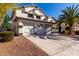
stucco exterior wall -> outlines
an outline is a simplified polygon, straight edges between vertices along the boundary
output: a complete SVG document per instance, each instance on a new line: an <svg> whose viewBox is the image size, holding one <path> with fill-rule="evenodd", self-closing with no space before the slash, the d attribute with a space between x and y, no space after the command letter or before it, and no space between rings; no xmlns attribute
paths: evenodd
<svg viewBox="0 0 79 59"><path fill-rule="evenodd" d="M33 11L34 8L32 7L27 7L26 9L25 7L25 12L29 12L29 13L33 14L34 18L30 18L28 17L28 13L26 13L22 12L22 9L20 9L16 10L16 16L19 17L31 19L44 21L43 20L46 18L45 14L38 9L36 9ZM53 22L55 22L50 16L47 20L48 20L49 23L52 19ZM40 17L40 19L37 19L36 16L39 15ZM35 14L36 14L36 15L35 16Z"/></svg>
<svg viewBox="0 0 79 59"><path fill-rule="evenodd" d="M17 22L15 22L15 24L12 25L15 26L12 28L16 27L14 31L19 33L18 34L22 34L22 35L38 34L38 35L50 34L52 29L52 26L53 24L51 24L51 19L52 21L55 22L55 21L53 21L53 18L49 17L44 14L44 12L41 9L33 7L32 5L31 7L24 7L23 9L17 9L17 10L15 10L15 15L16 17L13 18L12 20L16 20ZM28 14L32 14L34 16L30 18L30 17L28 17ZM36 16L40 16L40 18L37 19ZM44 21L45 19L49 21ZM16 18L18 19L16 20ZM17 22L19 23L17 24ZM15 25L16 23L17 25ZM39 20L39 21L38 21ZM13 22L14 22L14 21ZM47 26L48 25L48 26ZM51 25L51 26L50 25Z"/></svg>
<svg viewBox="0 0 79 59"><path fill-rule="evenodd" d="M22 20L22 19L19 19L19 27L21 24L22 28L18 28L18 32L19 34L22 33L22 35L33 35L34 34L34 35L37 34L37 35L46 35L46 34L50 34L51 30L52 30L51 26L45 26L46 23L44 24L45 23L37 22L38 21ZM41 24L43 24L43 26ZM41 26L40 26L41 25Z"/></svg>
<svg viewBox="0 0 79 59"><path fill-rule="evenodd" d="M28 18L28 15L24 13L22 13L22 10L16 10L16 15L17 17Z"/></svg>
<svg viewBox="0 0 79 59"><path fill-rule="evenodd" d="M34 9L33 7L26 7L25 10L25 12L28 12Z"/></svg>
<svg viewBox="0 0 79 59"><path fill-rule="evenodd" d="M79 24L77 23L75 23L74 26L74 31L79 31Z"/></svg>
<svg viewBox="0 0 79 59"><path fill-rule="evenodd" d="M48 20L48 22L51 22L51 20L54 24L55 22L52 17L49 17Z"/></svg>

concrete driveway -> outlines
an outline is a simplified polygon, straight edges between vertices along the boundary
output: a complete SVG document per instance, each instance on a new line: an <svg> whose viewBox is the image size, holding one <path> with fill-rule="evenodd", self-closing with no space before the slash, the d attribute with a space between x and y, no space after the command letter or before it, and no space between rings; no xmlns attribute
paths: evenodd
<svg viewBox="0 0 79 59"><path fill-rule="evenodd" d="M44 38L37 36L23 36L33 42L35 44L47 53L48 55L52 56L56 55L55 56L57 55L62 56L75 56L79 55L79 41L72 40L75 38L68 37L66 36L56 35L51 37L53 38L51 39L49 39L44 37Z"/></svg>

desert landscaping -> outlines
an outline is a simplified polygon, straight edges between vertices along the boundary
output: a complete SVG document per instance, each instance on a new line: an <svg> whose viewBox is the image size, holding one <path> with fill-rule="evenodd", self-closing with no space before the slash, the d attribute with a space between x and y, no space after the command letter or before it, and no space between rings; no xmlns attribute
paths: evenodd
<svg viewBox="0 0 79 59"><path fill-rule="evenodd" d="M23 37L23 36L17 36L19 37L14 37L14 38L12 41L8 42L0 43L0 55L3 56L47 56L49 54L46 53L40 48L34 44L29 40Z"/></svg>
<svg viewBox="0 0 79 59"><path fill-rule="evenodd" d="M23 3L22 4L10 3L4 3L0 4L0 56L79 56L79 5L72 4L72 5L67 6L66 5L64 9L60 10L61 12L59 16L58 14L58 18L56 18L52 16L47 15L46 11L45 11L41 9L39 4L35 4L33 3L28 5ZM50 11L50 10L51 9L47 9L51 12L48 12L52 14L54 13L55 10L53 9L54 11ZM58 6L60 5L63 6L63 4L59 4ZM56 7L56 9L59 8L59 7ZM55 15L53 16L56 16L56 12ZM52 6L54 6L53 3ZM45 5L44 5L44 6L48 7Z"/></svg>

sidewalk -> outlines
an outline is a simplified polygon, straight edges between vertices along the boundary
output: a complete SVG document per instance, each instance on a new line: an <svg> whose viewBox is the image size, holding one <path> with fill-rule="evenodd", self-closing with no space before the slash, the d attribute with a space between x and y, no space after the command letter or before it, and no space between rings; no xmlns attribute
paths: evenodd
<svg viewBox="0 0 79 59"><path fill-rule="evenodd" d="M63 36L58 36L54 37L58 39L57 40L51 39L46 39L48 38L42 39L38 37L30 36L23 36L25 37L31 41L43 50L49 55L51 56L54 55L79 55L79 42L74 42L76 41L72 40L74 38Z"/></svg>

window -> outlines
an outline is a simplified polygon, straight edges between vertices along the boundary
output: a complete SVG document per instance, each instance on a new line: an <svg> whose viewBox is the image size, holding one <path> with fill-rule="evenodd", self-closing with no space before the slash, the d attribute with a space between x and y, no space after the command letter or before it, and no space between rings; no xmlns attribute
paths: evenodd
<svg viewBox="0 0 79 59"><path fill-rule="evenodd" d="M24 33L19 33L19 35L22 35Z"/></svg>
<svg viewBox="0 0 79 59"><path fill-rule="evenodd" d="M28 14L28 17L33 18L33 14Z"/></svg>
<svg viewBox="0 0 79 59"><path fill-rule="evenodd" d="M41 19L41 17L40 16L36 16L36 19Z"/></svg>
<svg viewBox="0 0 79 59"><path fill-rule="evenodd" d="M46 26L45 29L47 28Z"/></svg>
<svg viewBox="0 0 79 59"><path fill-rule="evenodd" d="M19 28L23 28L22 24L21 26L20 24Z"/></svg>

